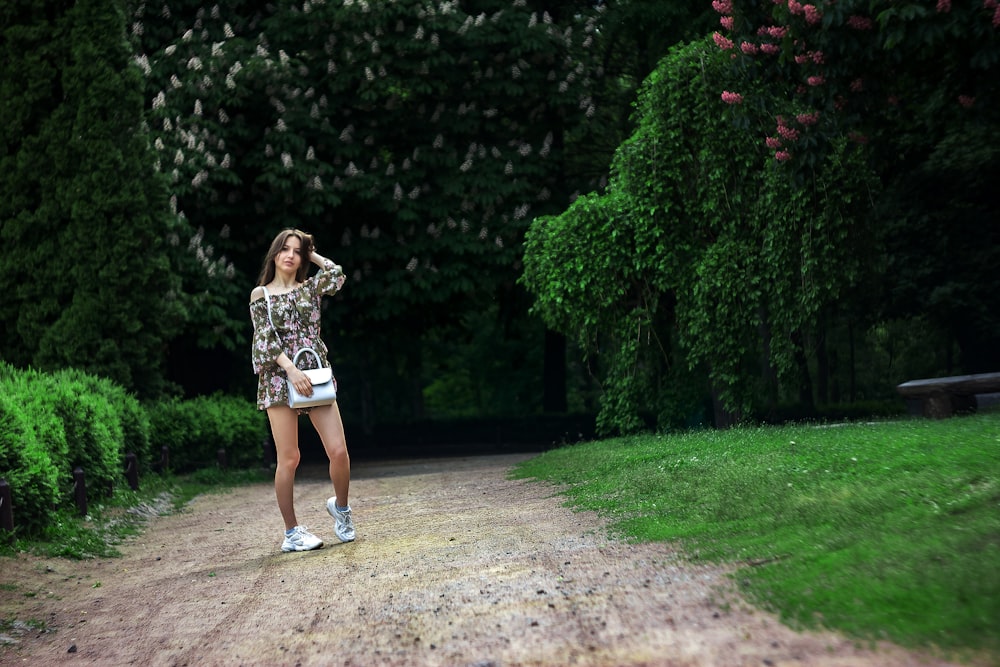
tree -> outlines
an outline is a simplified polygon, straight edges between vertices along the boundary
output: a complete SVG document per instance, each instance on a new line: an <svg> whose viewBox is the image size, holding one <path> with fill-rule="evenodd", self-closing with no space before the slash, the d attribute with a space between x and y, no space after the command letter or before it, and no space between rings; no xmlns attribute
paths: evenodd
<svg viewBox="0 0 1000 667"><path fill-rule="evenodd" d="M1000 367L996 312L1000 309L999 285L992 268L998 260L999 198L992 184L1000 170L995 148L1000 118L1000 7L995 0L919 2L849 2L806 4L791 0L766 5L742 0L714 1L723 28L714 39L745 75L742 85L768 91L765 97L745 89L743 108L761 120L768 147L796 174L816 164L845 137L864 145L885 189L876 209L883 222L887 276L876 318L930 318L937 328L959 344L967 370L991 370Z"/></svg>
<svg viewBox="0 0 1000 667"><path fill-rule="evenodd" d="M640 429L642 411L663 412L656 394L670 368L704 369L721 410L715 416L719 425L749 415L760 389L761 365L772 365L787 384L803 385L803 338L815 331L821 311L863 275L867 227L862 224L867 205L861 196L870 179L857 151L845 144L824 160L804 187L791 182L769 164L761 145L746 131L747 121L726 106L740 102L732 94L718 95L733 81L728 56L706 41L674 49L644 84L637 107L638 129L617 151L607 195L583 197L561 216L538 219L528 233L524 281L538 299L536 309L553 328L580 334L583 344L607 357L606 397L598 424L606 431ZM661 394L675 401L676 392Z"/></svg>
<svg viewBox="0 0 1000 667"><path fill-rule="evenodd" d="M0 211L4 247L0 286L6 295L0 315L4 359L44 370L73 367L106 377L144 396L156 396L167 389L163 369L165 345L182 324L184 313L163 240L176 229L167 209L167 190L161 177L153 170L149 136L142 123L143 107L138 69L129 65L130 53L124 30L123 4L86 0L65 8L57 3L8 3L3 10L4 44L0 125L4 128L4 149L0 162L4 174Z"/></svg>
<svg viewBox="0 0 1000 667"><path fill-rule="evenodd" d="M519 1L479 3L471 14L455 3L308 3L260 9L238 3L209 9L171 5L167 19L156 5L138 7L135 27L161 169L168 175L178 208L224 254L237 258L243 276L255 276L262 247L281 226L299 226L317 233L324 250L348 268L349 295L336 309L342 323L327 328L359 341L356 358L392 368L395 375L419 380L421 333L498 300L518 301L516 277L523 231L534 213L560 210L578 186L568 174L563 136L592 115L596 66L589 55L597 40L595 12L569 11L560 25L552 14Z"/></svg>

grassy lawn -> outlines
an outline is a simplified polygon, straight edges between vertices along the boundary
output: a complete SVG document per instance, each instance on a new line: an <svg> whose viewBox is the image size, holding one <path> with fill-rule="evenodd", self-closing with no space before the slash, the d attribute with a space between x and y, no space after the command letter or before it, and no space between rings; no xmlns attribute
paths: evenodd
<svg viewBox="0 0 1000 667"><path fill-rule="evenodd" d="M747 598L797 628L828 627L861 639L887 639L912 647L937 647L958 655L967 650L1000 654L1000 412L935 421L922 419L831 425L810 424L628 437L580 444L549 451L516 467L515 478L534 478L558 484L569 505L605 516L618 536L641 541L677 541L691 558L737 564L736 579Z"/></svg>

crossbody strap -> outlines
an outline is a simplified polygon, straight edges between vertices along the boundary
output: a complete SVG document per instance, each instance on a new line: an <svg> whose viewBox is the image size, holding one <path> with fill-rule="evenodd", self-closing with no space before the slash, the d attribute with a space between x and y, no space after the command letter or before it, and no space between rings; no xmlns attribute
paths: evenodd
<svg viewBox="0 0 1000 667"><path fill-rule="evenodd" d="M265 296L268 314L268 318L274 332L280 343L281 343L281 338L275 325L273 321L272 314L271 301L270 294L266 286L261 286Z"/></svg>

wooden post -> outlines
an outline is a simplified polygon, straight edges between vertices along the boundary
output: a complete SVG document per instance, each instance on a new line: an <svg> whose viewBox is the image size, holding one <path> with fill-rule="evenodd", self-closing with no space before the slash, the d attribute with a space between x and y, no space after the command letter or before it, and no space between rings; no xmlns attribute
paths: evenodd
<svg viewBox="0 0 1000 667"><path fill-rule="evenodd" d="M223 447L217 450L217 461L220 469L225 470L227 467L226 451Z"/></svg>
<svg viewBox="0 0 1000 667"><path fill-rule="evenodd" d="M161 449L160 472L163 473L167 473L169 469L169 447L165 445Z"/></svg>
<svg viewBox="0 0 1000 667"><path fill-rule="evenodd" d="M9 541L12 547L14 543L14 529L12 505L12 494L8 483L5 478L0 478L0 529L9 533Z"/></svg>
<svg viewBox="0 0 1000 667"><path fill-rule="evenodd" d="M80 467L76 467L73 472L74 480L74 494L76 503L79 511L82 516L86 516L88 510L84 470Z"/></svg>
<svg viewBox="0 0 1000 667"><path fill-rule="evenodd" d="M139 489L138 466L137 457L134 453L130 452L126 454L126 466L125 475L130 488L134 491Z"/></svg>

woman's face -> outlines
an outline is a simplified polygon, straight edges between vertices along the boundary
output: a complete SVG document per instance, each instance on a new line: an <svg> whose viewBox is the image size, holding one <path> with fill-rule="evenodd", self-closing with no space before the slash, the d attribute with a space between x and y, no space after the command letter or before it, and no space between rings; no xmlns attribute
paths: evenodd
<svg viewBox="0 0 1000 667"><path fill-rule="evenodd" d="M277 254L275 258L275 267L277 271L284 273L295 273L302 264L301 247L301 241L297 236L289 234L286 238L282 247Z"/></svg>

